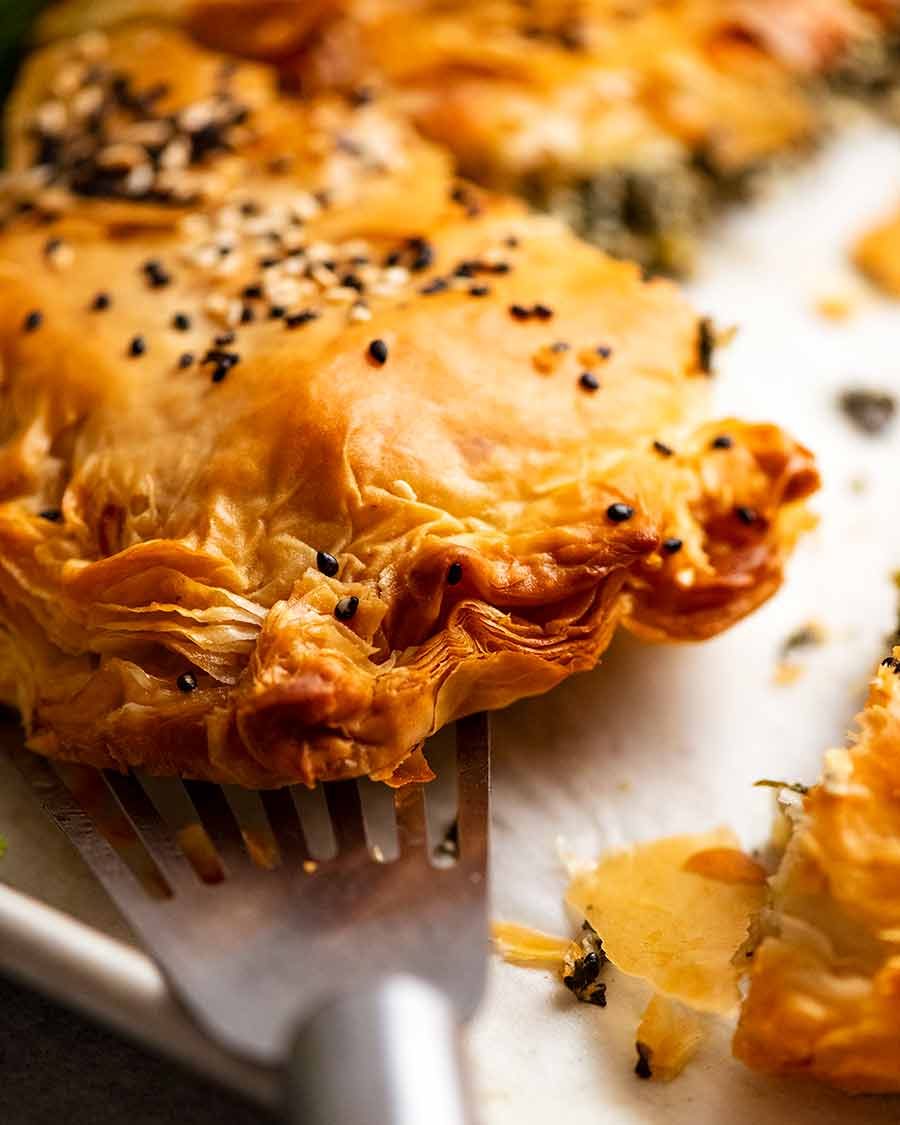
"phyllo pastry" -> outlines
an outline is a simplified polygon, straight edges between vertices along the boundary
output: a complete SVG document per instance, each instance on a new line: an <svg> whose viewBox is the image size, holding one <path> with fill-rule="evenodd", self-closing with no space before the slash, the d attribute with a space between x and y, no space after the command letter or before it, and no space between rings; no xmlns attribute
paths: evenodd
<svg viewBox="0 0 900 1125"><path fill-rule="evenodd" d="M900 748L900 648L895 648L877 672L851 748L828 752L822 781L809 791L793 814L793 829L781 867L772 883L771 902L759 921L759 943L753 955L749 989L734 1044L736 1055L758 1070L813 1077L852 1092L900 1091Z"/></svg>
<svg viewBox="0 0 900 1125"><path fill-rule="evenodd" d="M514 191L563 217L596 244L654 268L679 271L690 265L696 231L717 201L745 192L751 178L776 157L802 149L822 133L828 118L823 75L841 89L883 94L896 79L891 36L897 22L897 0L553 0L485 2L478 0L161 0L69 0L50 9L40 26L45 37L151 14L177 21L211 45L277 62L287 82L305 90L327 88L390 99L430 137L451 149L463 174L494 189Z"/></svg>
<svg viewBox="0 0 900 1125"><path fill-rule="evenodd" d="M18 202L0 237L0 596L2 697L21 709L34 751L104 767L134 766L262 786L366 774L397 783L428 772L417 748L432 731L460 715L542 691L596 662L619 624L652 639L699 639L719 632L773 594L818 478L809 452L771 425L705 421L713 334L674 288L581 243L557 221L449 181L443 158L377 109L275 99L266 68L236 65L191 46L178 32L133 28L52 48L32 59L13 104L9 132ZM173 179L166 154L174 144L183 151ZM128 159L108 151L123 143L142 151Z"/></svg>

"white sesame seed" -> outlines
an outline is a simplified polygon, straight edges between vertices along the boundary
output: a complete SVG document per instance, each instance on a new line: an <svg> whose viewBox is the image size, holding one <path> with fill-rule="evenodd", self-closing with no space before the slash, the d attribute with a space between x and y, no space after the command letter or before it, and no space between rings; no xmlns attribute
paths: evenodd
<svg viewBox="0 0 900 1125"><path fill-rule="evenodd" d="M178 126L183 130L190 133L199 131L211 123L216 115L217 109L215 102L210 99L206 99L191 104L184 108L178 115Z"/></svg>
<svg viewBox="0 0 900 1125"><path fill-rule="evenodd" d="M39 130L46 134L55 136L63 132L67 123L67 113L64 104L59 101L49 101L40 106L35 114L35 122Z"/></svg>
<svg viewBox="0 0 900 1125"><path fill-rule="evenodd" d="M73 61L60 68L53 82L52 88L55 95L64 98L70 98L81 86L88 70L83 63Z"/></svg>
<svg viewBox="0 0 900 1125"><path fill-rule="evenodd" d="M59 270L65 270L71 267L74 261L74 249L67 243L63 242L59 242L49 249L46 256L49 265L53 268Z"/></svg>
<svg viewBox="0 0 900 1125"><path fill-rule="evenodd" d="M74 115L80 119L88 118L101 107L103 100L103 90L98 86L87 86L77 92L71 103Z"/></svg>
<svg viewBox="0 0 900 1125"><path fill-rule="evenodd" d="M353 301L357 298L358 294L357 290L348 286L333 286L325 290L323 295L326 301L333 303L348 303Z"/></svg>
<svg viewBox="0 0 900 1125"><path fill-rule="evenodd" d="M335 248L332 243L321 241L317 241L309 244L307 248L307 257L313 262L322 262L335 258Z"/></svg>
<svg viewBox="0 0 900 1125"><path fill-rule="evenodd" d="M206 234L209 228L209 222L207 216L195 212L184 216L179 220L178 225L179 231L188 237L195 238L199 238Z"/></svg>
<svg viewBox="0 0 900 1125"><path fill-rule="evenodd" d="M176 138L167 145L160 155L160 164L162 168L173 170L183 168L188 165L190 157L190 148L188 142L181 138Z"/></svg>
<svg viewBox="0 0 900 1125"><path fill-rule="evenodd" d="M154 171L151 163L141 163L132 168L125 179L125 187L127 194L135 196L142 196L153 186L154 178Z"/></svg>
<svg viewBox="0 0 900 1125"><path fill-rule="evenodd" d="M100 167L114 169L132 169L137 165L146 161L147 155L146 150L136 144L115 143L107 146L98 153L97 162Z"/></svg>
<svg viewBox="0 0 900 1125"><path fill-rule="evenodd" d="M364 322L370 320L372 316L371 311L367 305L358 302L353 305L349 311L349 319L353 322Z"/></svg>
<svg viewBox="0 0 900 1125"><path fill-rule="evenodd" d="M336 274L331 270L323 266L315 266L310 272L312 279L318 283L323 288L330 288L336 285L338 279Z"/></svg>
<svg viewBox="0 0 900 1125"><path fill-rule="evenodd" d="M96 62L107 55L109 47L109 42L106 35L98 31L89 31L80 35L75 41L74 46L75 50L82 59L88 62Z"/></svg>
<svg viewBox="0 0 900 1125"><path fill-rule="evenodd" d="M297 218L302 221L306 221L315 217L319 212L321 208L319 203L311 193L298 193L292 199L290 203L291 212Z"/></svg>
<svg viewBox="0 0 900 1125"><path fill-rule="evenodd" d="M384 272L384 276L383 280L389 284L399 287L408 283L409 279L409 272L405 267L399 266L388 267Z"/></svg>

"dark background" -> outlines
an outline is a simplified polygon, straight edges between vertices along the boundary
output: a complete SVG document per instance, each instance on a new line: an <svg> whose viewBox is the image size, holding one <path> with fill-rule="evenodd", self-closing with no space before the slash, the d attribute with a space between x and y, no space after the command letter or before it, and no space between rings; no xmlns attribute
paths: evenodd
<svg viewBox="0 0 900 1125"><path fill-rule="evenodd" d="M0 976L0 1124L5 1125L252 1125L268 1125L269 1117L261 1111L110 1035L91 1024ZM41 5L39 0L0 0L0 103L4 102L17 70L30 23Z"/></svg>

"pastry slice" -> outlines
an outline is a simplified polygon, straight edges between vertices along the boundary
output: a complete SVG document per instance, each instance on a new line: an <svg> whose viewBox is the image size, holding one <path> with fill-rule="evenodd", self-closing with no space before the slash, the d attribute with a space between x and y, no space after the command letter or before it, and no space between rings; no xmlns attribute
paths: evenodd
<svg viewBox="0 0 900 1125"><path fill-rule="evenodd" d="M842 89L884 90L894 78L887 34L897 17L895 0L628 0L543 0L539 3L426 0L170 0L68 0L48 10L40 29L48 37L85 27L154 15L181 23L199 38L220 48L277 62L288 83L306 90L322 88L389 100L433 139L449 147L465 175L492 188L522 194L538 206L561 215L597 244L652 267L678 271L690 265L696 231L716 201L744 191L749 178L775 158L806 146L821 133L827 118L820 77L829 74Z"/></svg>
<svg viewBox="0 0 900 1125"><path fill-rule="evenodd" d="M19 201L0 236L0 692L23 713L32 749L61 759L269 786L367 774L396 783L428 773L416 749L437 727L470 711L501 706L595 665L619 624L652 640L704 639L750 612L776 590L818 478L809 452L772 425L706 420L712 334L674 287L586 246L558 222L448 182L445 162L420 140L371 156L381 110L276 99L266 67L239 67L194 47L173 30L127 28L109 37L53 46L28 65L9 120L17 192L41 155L37 194ZM161 121L172 131L165 144L189 143L190 193L160 199L155 178L133 193L105 152L139 112L142 128ZM47 106L60 105L67 133L45 148ZM168 170L145 137L151 173ZM354 133L355 114L372 114L373 128ZM93 119L77 116L85 101L97 102Z"/></svg>
<svg viewBox="0 0 900 1125"><path fill-rule="evenodd" d="M746 997L734 1043L735 1054L756 1069L779 1074L809 1076L853 1092L900 1091L900 647L878 669L851 748L828 752L822 781L809 791L793 814L793 829L780 869L772 881L770 905L761 915Z"/></svg>

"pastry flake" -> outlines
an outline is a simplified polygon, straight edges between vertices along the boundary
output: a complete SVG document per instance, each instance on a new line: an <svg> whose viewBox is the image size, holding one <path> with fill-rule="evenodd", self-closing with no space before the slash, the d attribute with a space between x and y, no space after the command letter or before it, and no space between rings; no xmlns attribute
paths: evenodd
<svg viewBox="0 0 900 1125"><path fill-rule="evenodd" d="M761 914L749 974L749 988L734 1041L735 1055L756 1069L779 1074L812 1077L851 1092L900 1092L900 854L897 841L900 836L900 648L878 669L851 748L829 751L821 782L809 791L791 817L793 825L782 864L772 881L770 903Z"/></svg>

